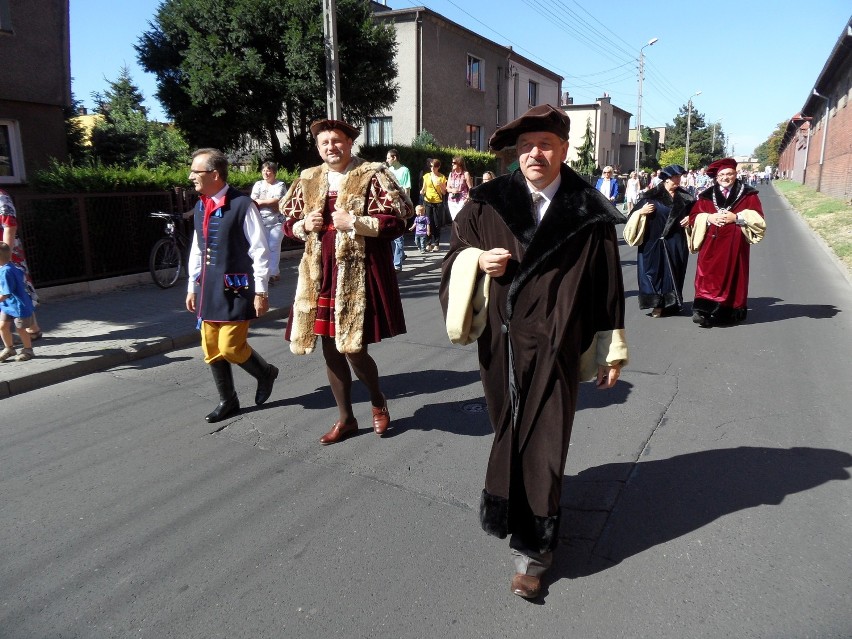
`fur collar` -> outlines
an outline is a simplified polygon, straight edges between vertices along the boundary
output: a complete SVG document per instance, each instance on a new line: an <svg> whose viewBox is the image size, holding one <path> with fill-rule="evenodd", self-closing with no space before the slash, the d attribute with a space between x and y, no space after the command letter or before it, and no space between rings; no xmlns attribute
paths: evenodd
<svg viewBox="0 0 852 639"><path fill-rule="evenodd" d="M689 214L689 210L696 199L683 187L678 187L674 193L674 197L668 192L663 182L642 194L639 201L646 201L655 200L670 207L669 213L661 235L668 238L674 228L675 229L681 219Z"/></svg>
<svg viewBox="0 0 852 639"><path fill-rule="evenodd" d="M561 183L540 225L536 226L532 211L532 199L522 172L518 169L511 175L501 176L478 186L469 192L472 200L492 207L524 247L525 253L510 287L506 310L507 318L511 319L515 300L520 291L552 255L560 251L573 236L588 226L597 223L620 224L626 222L626 218L599 192L568 166L563 164L561 168Z"/></svg>
<svg viewBox="0 0 852 639"><path fill-rule="evenodd" d="M366 301L366 250L364 236L356 234L336 233L334 258L338 269L337 286L335 293L335 341L340 353L359 353L363 347L363 330ZM307 354L314 350L317 337L314 331L317 303L323 268L331 265L322 263L322 247L318 234L313 232L307 235L304 254L300 263L292 316L290 350L295 354ZM410 211L410 204L389 169L382 163L373 163L354 156L353 162L338 189L336 202L359 216L367 214L368 198L371 180L375 177L394 203L393 209L398 217L405 219ZM286 198L291 197L301 189L305 212L325 208L329 188L327 176L329 168L324 164L304 170Z"/></svg>
<svg viewBox="0 0 852 639"><path fill-rule="evenodd" d="M723 197L720 186L716 182L710 187L701 192L698 197L699 200L707 200L712 202L714 190L716 193L716 198L721 206L727 206L729 209L734 207L741 199L749 195L755 195L759 192L754 188L737 179L734 183L727 201Z"/></svg>

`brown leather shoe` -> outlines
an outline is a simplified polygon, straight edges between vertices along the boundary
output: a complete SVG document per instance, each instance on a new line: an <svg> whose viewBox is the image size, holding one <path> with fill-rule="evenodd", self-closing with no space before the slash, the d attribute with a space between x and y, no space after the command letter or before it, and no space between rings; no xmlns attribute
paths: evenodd
<svg viewBox="0 0 852 639"><path fill-rule="evenodd" d="M387 402L385 398L384 405L380 408L372 407L372 419L374 432L381 437L386 431L390 423L390 418L387 406Z"/></svg>
<svg viewBox="0 0 852 639"><path fill-rule="evenodd" d="M540 593L541 585L540 578L536 576L518 573L516 573L512 580L511 587L512 593L526 599L534 599L538 597Z"/></svg>
<svg viewBox="0 0 852 639"><path fill-rule="evenodd" d="M342 421L338 420L327 433L320 438L320 443L323 445L328 445L340 442L358 431L357 419L350 423L343 423Z"/></svg>

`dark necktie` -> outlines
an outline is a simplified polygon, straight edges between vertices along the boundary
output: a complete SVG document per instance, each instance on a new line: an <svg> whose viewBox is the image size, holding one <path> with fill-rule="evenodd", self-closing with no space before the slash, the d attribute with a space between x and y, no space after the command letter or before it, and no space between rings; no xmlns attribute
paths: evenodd
<svg viewBox="0 0 852 639"><path fill-rule="evenodd" d="M543 195L539 192L532 192L531 195L533 204L533 208L535 219L537 225L540 221L540 212L539 214L541 204L544 199Z"/></svg>

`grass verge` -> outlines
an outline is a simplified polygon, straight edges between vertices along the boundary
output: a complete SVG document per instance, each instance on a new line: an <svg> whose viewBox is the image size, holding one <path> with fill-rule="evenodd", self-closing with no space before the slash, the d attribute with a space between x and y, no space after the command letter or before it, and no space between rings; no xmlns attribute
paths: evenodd
<svg viewBox="0 0 852 639"><path fill-rule="evenodd" d="M792 207L798 211L809 225L824 239L839 259L843 262L850 274L852 274L852 206L839 199L829 197L807 186L786 180L777 180L773 182L777 190L785 197Z"/></svg>

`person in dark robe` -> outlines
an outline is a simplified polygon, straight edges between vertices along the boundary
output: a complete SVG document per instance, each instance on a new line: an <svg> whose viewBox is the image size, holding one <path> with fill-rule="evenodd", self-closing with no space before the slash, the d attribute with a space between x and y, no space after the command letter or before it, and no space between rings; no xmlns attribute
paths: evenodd
<svg viewBox="0 0 852 639"><path fill-rule="evenodd" d="M683 290L689 254L685 229L689 221L689 212L694 200L687 190L680 186L681 177L687 170L680 165L670 165L661 170L662 183L640 195L623 230L623 238L631 247L638 244L637 267L639 295L638 300L641 309L652 309L650 316L655 318L680 313L683 302Z"/></svg>
<svg viewBox="0 0 852 639"><path fill-rule="evenodd" d="M324 164L304 170L280 202L280 210L285 216L284 235L306 243L299 267L296 293L285 335L295 355L311 354L320 336L330 386L338 408L338 419L320 440L323 445L338 443L359 431L351 400L352 370L368 389L372 406L372 428L381 437L391 424L386 398L381 389L377 365L368 352L368 345L407 332L392 253L392 241L403 234L414 209L408 195L386 164L369 162L352 155L353 144L359 133L357 128L338 120L318 120L311 124L310 129Z"/></svg>
<svg viewBox="0 0 852 639"><path fill-rule="evenodd" d="M766 225L757 190L738 179L736 170L737 162L732 158L725 158L712 163L706 173L715 180L714 185L702 192L691 209L688 242L690 251L698 253L692 321L704 328L739 323L747 318L750 246L757 243L764 237Z"/></svg>
<svg viewBox="0 0 852 639"><path fill-rule="evenodd" d="M542 104L496 131L488 141L493 150L516 145L520 169L475 187L454 222L450 249L444 260L439 293L451 341L462 344L477 341L480 371L494 436L480 507L480 522L485 531L503 539L509 534L515 568L511 590L523 598L534 599L539 595L542 575L549 568L558 537L562 483L580 380L595 378L598 388L612 388L628 358L624 332L624 293L615 225L624 222L624 217L603 195L563 163L568 150L569 119L562 110Z"/></svg>

